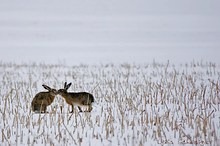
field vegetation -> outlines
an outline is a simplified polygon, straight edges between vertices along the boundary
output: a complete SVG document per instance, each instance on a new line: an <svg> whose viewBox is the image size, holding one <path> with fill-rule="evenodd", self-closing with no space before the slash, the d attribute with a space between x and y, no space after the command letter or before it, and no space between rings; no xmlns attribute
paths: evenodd
<svg viewBox="0 0 220 146"><path fill-rule="evenodd" d="M220 145L220 65L209 62L194 62L175 65L169 62L160 63L154 61L143 65L126 63L117 65L113 64L88 65L82 64L78 66L70 66L63 64L55 64L35 63L21 64L0 62L0 145L4 146L13 145L68 145L106 145L110 146L123 145L134 146L155 145L159 144L166 145L187 145L191 144L206 145ZM69 91L74 92L86 91L91 93L95 96L95 101L92 112L78 112L77 106L72 114L68 112L72 109L64 100L60 95L56 96L55 100L47 109L48 113L44 114L36 114L31 111L31 101L38 92L46 90L41 86L44 84L57 89L63 88L64 82L73 82Z"/></svg>

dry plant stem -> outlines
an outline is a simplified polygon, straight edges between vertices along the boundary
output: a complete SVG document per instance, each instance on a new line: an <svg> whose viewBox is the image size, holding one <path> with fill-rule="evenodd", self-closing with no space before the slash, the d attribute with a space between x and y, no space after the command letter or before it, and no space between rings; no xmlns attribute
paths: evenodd
<svg viewBox="0 0 220 146"><path fill-rule="evenodd" d="M155 62L145 65L129 64L115 65L111 64L95 66L82 65L76 66L33 64L25 64L21 65L13 64L4 64L0 61L0 83L1 87L0 92L1 97L0 102L1 106L0 109L1 145L22 145L26 144L31 145L90 145L95 142L98 145L154 145L158 144L163 145L169 144L178 145L190 144L199 145L205 143L212 145L219 145L219 112L220 106L219 85L220 79L219 66L212 63L197 62L187 63L178 66L172 65L169 61L164 63L159 63ZM88 91L94 94L96 101L92 113L80 113L76 110L70 114L68 112L68 106L58 95L54 101L47 109L48 113L41 113L37 114L32 112L30 104L34 94L38 92L42 83L49 84L59 89L64 81L70 81L73 83L71 91Z"/></svg>

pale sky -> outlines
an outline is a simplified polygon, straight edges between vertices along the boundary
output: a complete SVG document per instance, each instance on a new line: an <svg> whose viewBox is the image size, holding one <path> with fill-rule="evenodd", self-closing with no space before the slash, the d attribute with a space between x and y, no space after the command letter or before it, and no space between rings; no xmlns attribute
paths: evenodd
<svg viewBox="0 0 220 146"><path fill-rule="evenodd" d="M67 0L63 1L53 0L41 0L37 1L31 0L25 0L5 1L0 0L0 60L4 62L41 62L56 63L63 60L69 64L114 62L112 63L128 62L147 63L154 59L160 61L170 60L174 62L182 62L196 60L212 61L220 63L219 55L220 41L220 2L216 0L209 1L205 0L186 0L182 1L170 0L157 0L153 1L141 0L112 0L108 1L98 0L91 1L89 0L79 1Z"/></svg>

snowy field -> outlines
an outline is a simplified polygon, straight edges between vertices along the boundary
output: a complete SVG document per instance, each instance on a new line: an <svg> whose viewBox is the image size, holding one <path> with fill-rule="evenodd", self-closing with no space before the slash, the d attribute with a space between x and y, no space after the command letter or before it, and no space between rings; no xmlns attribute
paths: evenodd
<svg viewBox="0 0 220 146"><path fill-rule="evenodd" d="M20 0L8 1L0 0L0 146L15 145L83 145L109 146L122 145L132 146L159 145L220 145L220 35L220 0L186 0L182 1L170 0L112 0L108 1L100 0L85 0L81 1L71 0ZM59 94L48 108L48 114L36 114L31 111L30 104L35 94L45 89L40 85L45 84L57 89L62 88L65 81L73 83L69 90L73 92L84 91L92 93L96 99L91 113L79 113L76 107L73 114L69 113L70 108ZM64 109L61 114L61 105Z"/></svg>
<svg viewBox="0 0 220 146"><path fill-rule="evenodd" d="M197 62L175 66L167 62L163 64L161 63L153 62L144 66L127 64L117 65L110 64L95 66L88 66L84 65L76 66L36 64L0 64L1 86L0 93L1 97L0 102L0 113L1 145L89 145L113 145L140 145L138 146L163 144L170 145L220 145L220 138L220 67L213 63ZM91 113L79 113L76 107L73 114L69 113L70 109L64 100L58 95L53 103L48 108L48 114L37 114L32 112L30 106L31 101L36 93L46 90L41 85L43 83L57 89L62 88L65 81L74 83L68 91L86 91L92 93L96 99ZM60 107L64 107L62 113Z"/></svg>

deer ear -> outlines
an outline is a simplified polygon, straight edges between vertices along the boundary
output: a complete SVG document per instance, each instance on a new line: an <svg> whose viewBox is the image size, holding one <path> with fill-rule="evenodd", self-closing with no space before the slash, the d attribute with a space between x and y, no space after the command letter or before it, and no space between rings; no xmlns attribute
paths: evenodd
<svg viewBox="0 0 220 146"><path fill-rule="evenodd" d="M45 89L50 91L52 89L48 86L43 84L44 85L42 85Z"/></svg>
<svg viewBox="0 0 220 146"><path fill-rule="evenodd" d="M70 84L66 85L65 90L68 90L72 83L68 83Z"/></svg>

